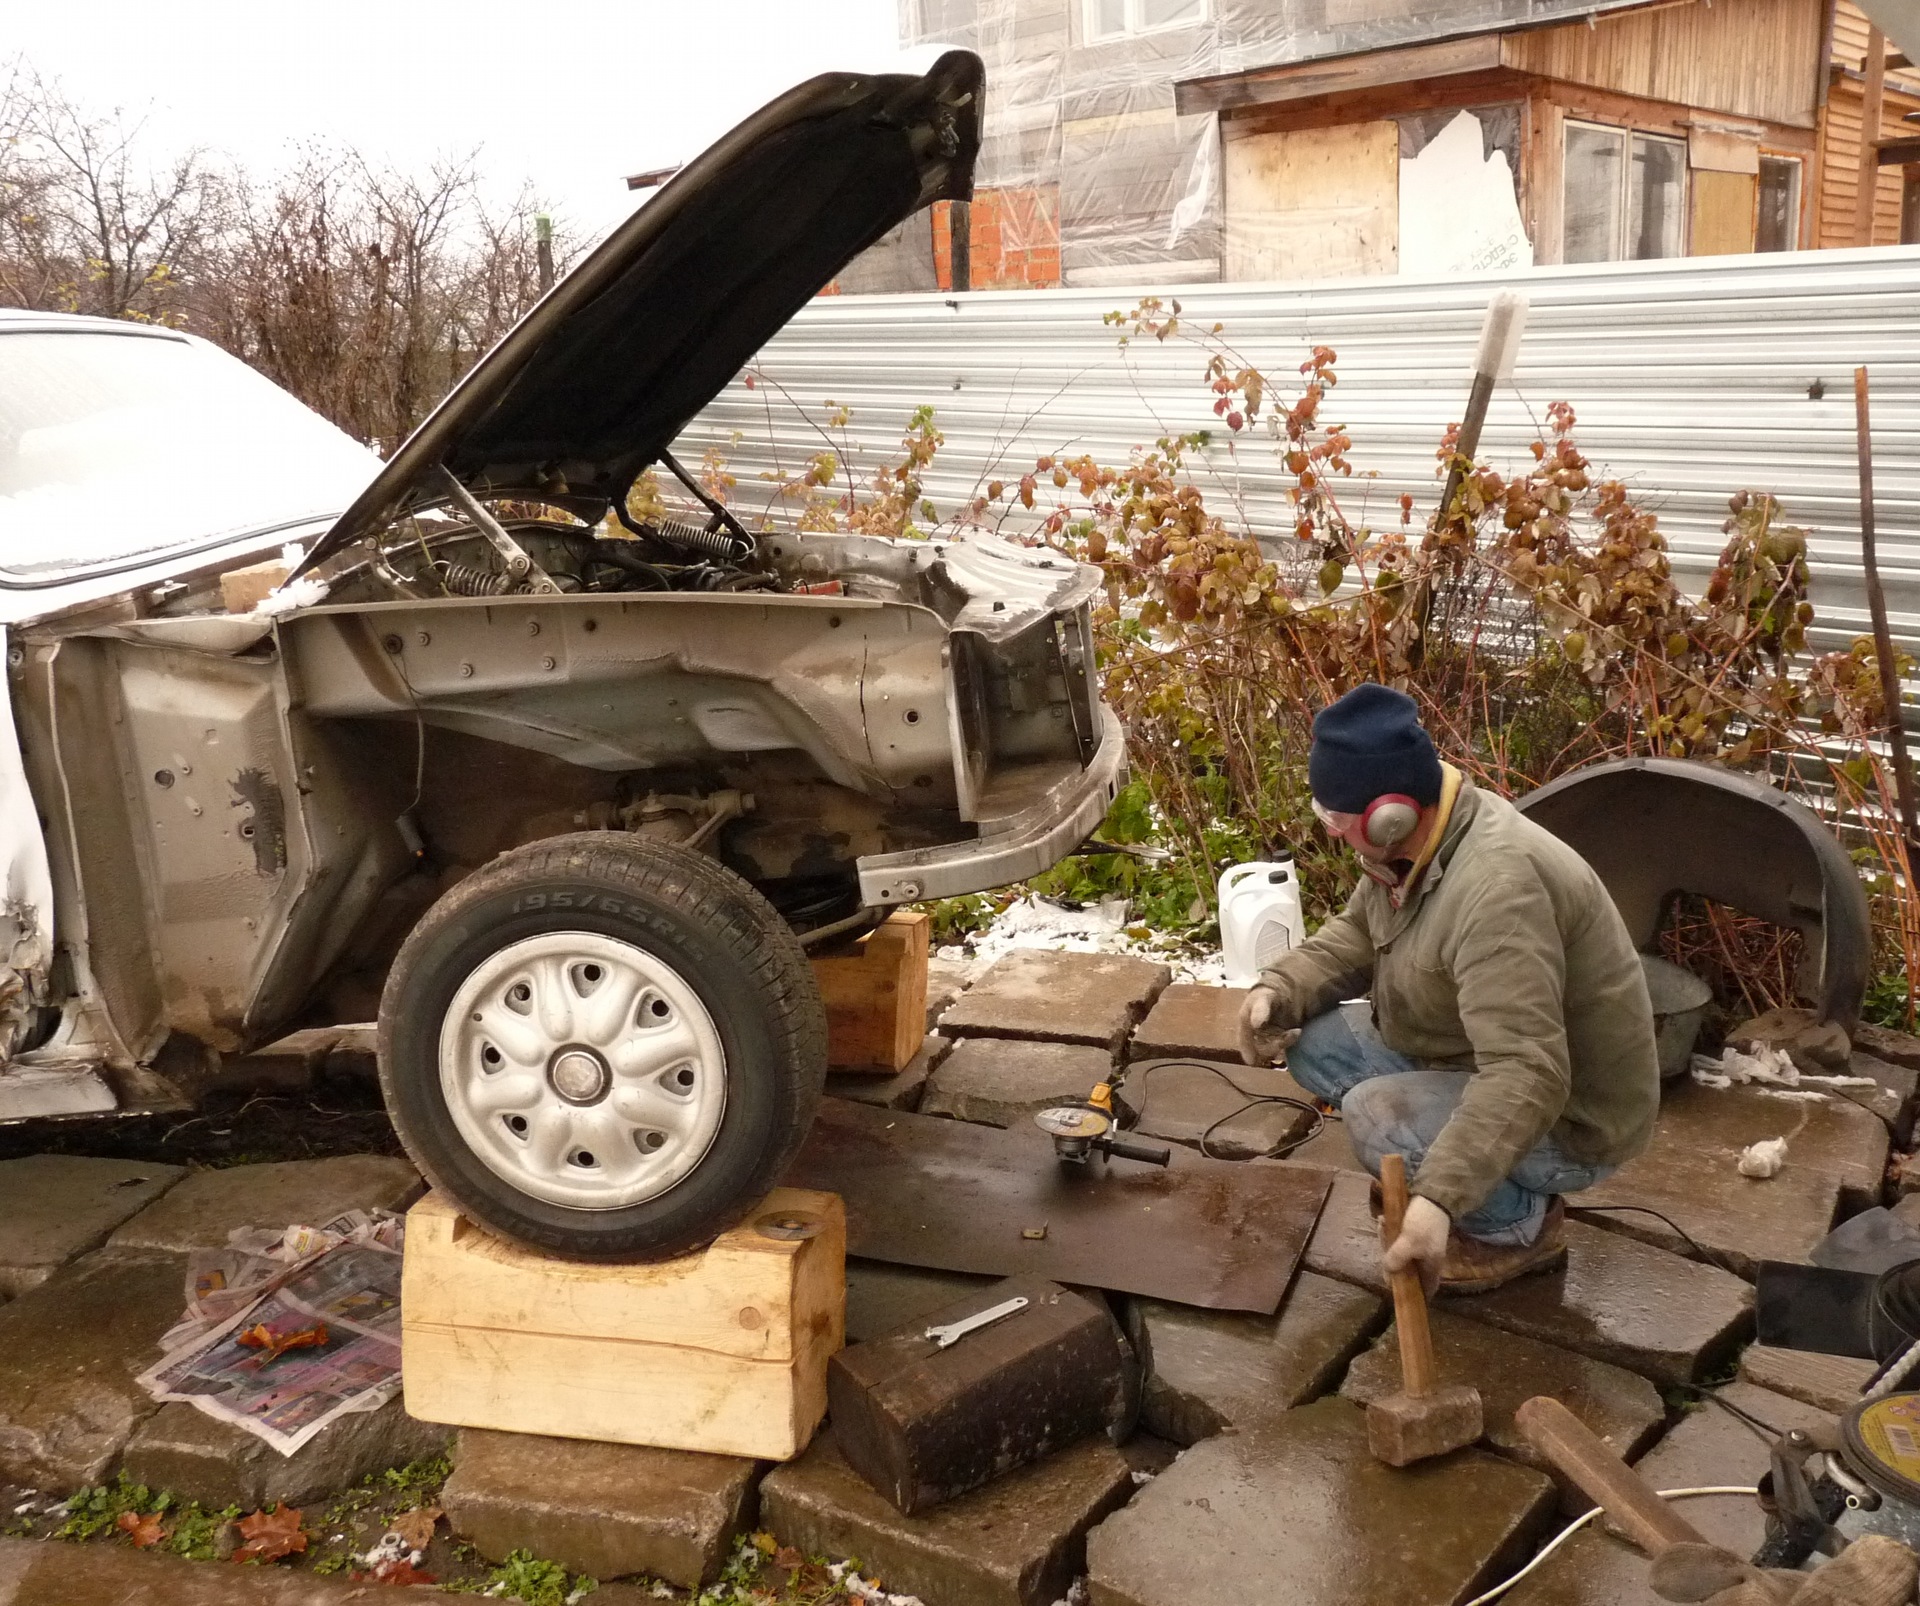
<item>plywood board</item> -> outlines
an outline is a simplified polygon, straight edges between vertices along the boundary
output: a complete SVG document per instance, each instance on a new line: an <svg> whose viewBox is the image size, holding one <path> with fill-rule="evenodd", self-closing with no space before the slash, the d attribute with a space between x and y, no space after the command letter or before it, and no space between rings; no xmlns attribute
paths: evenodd
<svg viewBox="0 0 1920 1606"><path fill-rule="evenodd" d="M1399 133L1396 123L1383 120L1339 127L1254 134L1224 142L1225 274L1229 280L1293 279L1391 273L1397 268Z"/></svg>
<svg viewBox="0 0 1920 1606"><path fill-rule="evenodd" d="M1691 183L1689 254L1696 256L1749 253L1754 249L1757 178L1745 174L1719 171L1695 171Z"/></svg>
<svg viewBox="0 0 1920 1606"><path fill-rule="evenodd" d="M455 1425L779 1459L798 1454L825 1412L825 1365L844 1340L845 1215L833 1195L781 1188L705 1251L663 1262L615 1265L563 1261L493 1238L466 1221L442 1195L431 1193L410 1211L403 1283L403 1375L409 1413L419 1419Z"/></svg>

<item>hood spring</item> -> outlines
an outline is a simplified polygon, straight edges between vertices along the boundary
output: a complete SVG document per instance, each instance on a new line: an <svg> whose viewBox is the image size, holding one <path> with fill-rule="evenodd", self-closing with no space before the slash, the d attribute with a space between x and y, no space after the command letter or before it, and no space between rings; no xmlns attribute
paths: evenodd
<svg viewBox="0 0 1920 1606"><path fill-rule="evenodd" d="M435 566L438 577L450 594L474 597L505 595L511 587L512 579L504 573L469 564L453 561L442 561Z"/></svg>

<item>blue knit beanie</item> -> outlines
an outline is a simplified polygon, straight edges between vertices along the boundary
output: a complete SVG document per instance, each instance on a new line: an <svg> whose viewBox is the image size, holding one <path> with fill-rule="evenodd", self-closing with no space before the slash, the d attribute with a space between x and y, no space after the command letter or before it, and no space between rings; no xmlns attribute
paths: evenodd
<svg viewBox="0 0 1920 1606"><path fill-rule="evenodd" d="M1424 805L1436 804L1442 792L1442 767L1432 741L1420 723L1416 704L1405 694L1377 683L1362 683L1319 712L1314 719L1308 778L1312 795L1323 807L1338 813L1362 813L1378 796L1401 793Z"/></svg>

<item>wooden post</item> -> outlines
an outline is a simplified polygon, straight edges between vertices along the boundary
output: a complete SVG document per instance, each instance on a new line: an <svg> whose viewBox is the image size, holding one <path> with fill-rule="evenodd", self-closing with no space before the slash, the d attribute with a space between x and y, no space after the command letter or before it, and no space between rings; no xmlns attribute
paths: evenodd
<svg viewBox="0 0 1920 1606"><path fill-rule="evenodd" d="M1883 124L1886 56L1885 39L1882 30L1876 25L1869 30L1864 67L1865 76L1860 124L1861 136L1854 234L1854 243L1859 246L1872 245L1879 170L1879 143Z"/></svg>
<svg viewBox="0 0 1920 1606"><path fill-rule="evenodd" d="M970 241L970 201L957 200L950 203L949 219L950 237L950 282L953 291L967 291L971 289Z"/></svg>
<svg viewBox="0 0 1920 1606"><path fill-rule="evenodd" d="M1911 850L1920 851L1920 809L1916 808L1914 784L1907 753L1898 666L1890 632L1885 599L1877 567L1875 521L1870 436L1868 369L1862 366L1855 369L1856 412L1860 487L1862 560L1890 744L1903 829Z"/></svg>

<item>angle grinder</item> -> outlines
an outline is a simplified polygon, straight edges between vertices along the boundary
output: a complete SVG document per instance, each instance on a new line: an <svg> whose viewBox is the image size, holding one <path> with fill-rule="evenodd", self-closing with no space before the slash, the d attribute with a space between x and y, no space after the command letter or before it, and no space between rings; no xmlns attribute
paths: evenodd
<svg viewBox="0 0 1920 1606"><path fill-rule="evenodd" d="M1034 1122L1052 1138L1057 1158L1066 1163L1084 1166L1095 1152L1103 1158L1121 1158L1164 1167L1169 1164L1171 1151L1167 1146L1142 1142L1116 1134L1117 1124L1112 1105L1112 1085L1104 1082L1095 1087L1087 1100L1051 1106L1034 1113Z"/></svg>

